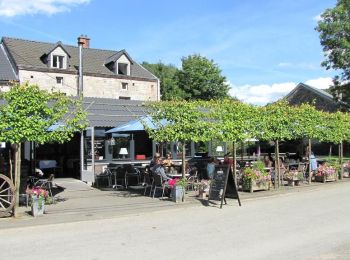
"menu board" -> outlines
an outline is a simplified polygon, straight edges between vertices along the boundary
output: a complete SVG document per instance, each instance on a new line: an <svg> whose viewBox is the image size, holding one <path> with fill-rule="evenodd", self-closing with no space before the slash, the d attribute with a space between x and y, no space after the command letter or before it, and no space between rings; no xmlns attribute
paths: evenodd
<svg viewBox="0 0 350 260"><path fill-rule="evenodd" d="M239 205L241 205L235 182L229 167L228 165L217 165L216 167L215 165L215 170L213 175L213 179L211 180L209 196L208 195L208 200L221 201L220 209L222 207L224 201L226 205L226 199L224 198L228 196L229 197L238 199ZM230 187L229 188L227 191L228 186L227 188L228 183L229 183ZM230 194L226 193L229 189ZM230 176L231 177L229 182L228 181Z"/></svg>

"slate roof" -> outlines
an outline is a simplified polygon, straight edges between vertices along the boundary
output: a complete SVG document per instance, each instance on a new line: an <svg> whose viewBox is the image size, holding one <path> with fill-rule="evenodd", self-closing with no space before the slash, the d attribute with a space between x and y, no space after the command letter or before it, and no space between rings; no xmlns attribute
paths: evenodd
<svg viewBox="0 0 350 260"><path fill-rule="evenodd" d="M8 58L5 53L5 51L1 43L0 45L0 81L14 81L18 80L10 62Z"/></svg>
<svg viewBox="0 0 350 260"><path fill-rule="evenodd" d="M21 69L36 69L47 70L49 69L41 58L43 54L48 54L58 43L50 43L26 40L14 38L3 37L2 42L10 54L17 67ZM116 76L116 74L107 68L105 65L107 59L113 56L116 56L125 50L118 52L118 51L89 48L83 48L83 66L84 74L88 75L91 74L98 76ZM79 47L67 45L60 43L71 57L69 60L69 67L66 71L77 73L79 62ZM140 65L133 61L130 67L130 71L131 77L149 80L158 80L155 76Z"/></svg>
<svg viewBox="0 0 350 260"><path fill-rule="evenodd" d="M87 109L88 114L89 126L98 127L116 127L130 121L138 118L147 114L146 108L143 106L144 102L143 101L129 100L120 100L105 98L101 98L85 97L83 101L83 105L85 109Z"/></svg>
<svg viewBox="0 0 350 260"><path fill-rule="evenodd" d="M335 100L332 95L320 89L315 88L303 83L299 83L292 91L285 96L285 99L292 105L299 105L303 103L310 103L315 102L314 105L317 109L329 112L334 112L340 109L340 103Z"/></svg>
<svg viewBox="0 0 350 260"><path fill-rule="evenodd" d="M131 121L147 115L148 114L145 106L143 106L144 102L143 101L129 100L119 100L106 98L102 98L84 97L83 102L83 108L88 112L87 118L89 122L89 127L116 127ZM0 98L0 106L6 105L6 101Z"/></svg>

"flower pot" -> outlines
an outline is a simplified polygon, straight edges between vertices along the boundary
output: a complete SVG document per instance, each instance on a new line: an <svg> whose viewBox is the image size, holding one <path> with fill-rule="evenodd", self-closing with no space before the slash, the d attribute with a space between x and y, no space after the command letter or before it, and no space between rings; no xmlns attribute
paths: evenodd
<svg viewBox="0 0 350 260"><path fill-rule="evenodd" d="M44 214L45 204L45 198L39 198L36 196L32 196L31 201L32 201L31 210L32 215L35 217L39 216Z"/></svg>
<svg viewBox="0 0 350 260"><path fill-rule="evenodd" d="M315 181L319 182L323 182L324 183L330 181L336 181L336 175L327 176L325 175L316 175L315 177Z"/></svg>
<svg viewBox="0 0 350 260"><path fill-rule="evenodd" d="M243 191L248 191L252 193L253 192L259 190L269 190L270 188L270 181L257 181L249 179L243 181L243 186L242 184Z"/></svg>
<svg viewBox="0 0 350 260"><path fill-rule="evenodd" d="M171 192L172 200L172 201L177 202L182 202L184 201L185 189L185 188L181 186L177 186L175 185L172 190Z"/></svg>

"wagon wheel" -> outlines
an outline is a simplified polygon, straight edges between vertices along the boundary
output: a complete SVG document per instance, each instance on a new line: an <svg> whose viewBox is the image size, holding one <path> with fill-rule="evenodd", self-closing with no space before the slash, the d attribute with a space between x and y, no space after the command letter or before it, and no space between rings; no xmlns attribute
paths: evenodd
<svg viewBox="0 0 350 260"><path fill-rule="evenodd" d="M3 216L11 211L15 204L15 188L13 182L6 176L2 174L0 174L0 216Z"/></svg>

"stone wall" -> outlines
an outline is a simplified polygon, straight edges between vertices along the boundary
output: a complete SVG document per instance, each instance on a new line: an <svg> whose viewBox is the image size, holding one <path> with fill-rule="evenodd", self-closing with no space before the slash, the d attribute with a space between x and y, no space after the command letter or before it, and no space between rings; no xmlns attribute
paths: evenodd
<svg viewBox="0 0 350 260"><path fill-rule="evenodd" d="M156 81L152 82L148 81L102 77L84 76L84 96L89 97L112 98L118 99L121 97L129 97L133 100L145 100L156 101L158 96L158 85ZM19 70L19 78L21 83L27 81L31 84L38 84L40 88L48 90L56 89L69 95L77 95L78 75L68 74L62 73L42 72L22 70ZM63 84L58 84L55 77L63 77ZM128 83L127 90L122 90L122 83Z"/></svg>

